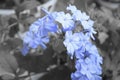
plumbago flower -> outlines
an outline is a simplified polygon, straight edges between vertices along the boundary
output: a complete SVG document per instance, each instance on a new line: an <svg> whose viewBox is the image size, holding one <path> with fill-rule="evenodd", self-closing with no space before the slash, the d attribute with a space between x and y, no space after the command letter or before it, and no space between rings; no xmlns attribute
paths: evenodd
<svg viewBox="0 0 120 80"><path fill-rule="evenodd" d="M72 30L74 27L74 20L73 22L72 17L69 13L65 14L64 12L60 12L56 15L58 16L55 18L56 21L62 24L63 30L64 31Z"/></svg>
<svg viewBox="0 0 120 80"><path fill-rule="evenodd" d="M83 13L79 10L76 10L78 9L74 6L70 5L67 7L68 8L66 9L71 11L73 15L72 14L73 20L78 21L80 22L84 29L88 30L88 33L85 34L89 36L88 37L90 36L93 40L94 39L93 34L97 34L96 33L93 28L94 21L92 21L88 15L84 12Z"/></svg>
<svg viewBox="0 0 120 80"><path fill-rule="evenodd" d="M67 47L68 54L72 57L71 58L74 56L74 52L81 47L80 39L79 35L80 37L79 33L74 33L73 35L72 31L67 31L65 35L65 39L63 43L64 43L65 47Z"/></svg>
<svg viewBox="0 0 120 80"><path fill-rule="evenodd" d="M66 34L63 37L64 40L63 43L67 50L67 54L71 57L71 59L75 58L75 65L76 71L71 74L71 79L74 80L101 80L103 79L99 76L102 74L102 70L101 66L102 62L102 58L99 54L97 49L95 45L92 44L91 39L95 40L93 34L97 34L96 33L93 27L94 23L86 13L79 10L74 6L73 5L69 5L66 9L71 11L71 13L57 12L49 13L47 10L43 9L42 10L47 14L44 17L39 19L32 24L31 25L29 29L30 30L26 32L26 35L23 40L24 43L22 44L24 45L22 51L23 55L27 55L28 52L30 48L36 48L39 46L40 46L44 49L48 48L47 47L46 45L47 43L48 45L50 36L48 35L49 33L56 34L59 38L60 35L57 35L58 34L62 34L58 32L61 31ZM77 30L77 28L79 29L81 30ZM79 24L76 23L80 22L79 23ZM60 24L62 25L59 25ZM78 28L79 27L81 28Z"/></svg>

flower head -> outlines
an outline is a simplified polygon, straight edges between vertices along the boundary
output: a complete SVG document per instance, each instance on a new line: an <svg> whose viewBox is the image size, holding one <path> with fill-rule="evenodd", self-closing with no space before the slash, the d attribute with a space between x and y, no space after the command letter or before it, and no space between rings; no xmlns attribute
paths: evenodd
<svg viewBox="0 0 120 80"><path fill-rule="evenodd" d="M38 34L35 34L31 32L26 32L26 35L23 40L26 45L27 43L29 47L33 48L37 48L38 46L39 45L40 45L44 48L46 48L45 44L49 42L49 38L48 37L44 37Z"/></svg>
<svg viewBox="0 0 120 80"><path fill-rule="evenodd" d="M64 43L64 44L67 49L69 56L70 54L72 58L73 56L75 51L80 48L80 37L78 37L79 35L79 33L74 33L73 35L72 31L67 31L65 35L65 39L63 43Z"/></svg>
<svg viewBox="0 0 120 80"><path fill-rule="evenodd" d="M78 20L76 21L80 20L78 21L84 21L89 19L89 16L85 14L87 13L83 12L83 13L79 10L73 5L69 5L67 8L67 10L70 10L71 11L73 15L72 15L74 20Z"/></svg>
<svg viewBox="0 0 120 80"><path fill-rule="evenodd" d="M81 80L82 77L83 79L83 76L79 76L79 77L75 75L78 75L78 73L85 76L84 77L84 78L88 80L101 80L101 77L98 75L101 75L102 71L102 69L100 65L101 63L102 65L102 58L99 54L96 47L91 43L89 42L91 41L86 41L84 44L84 46L81 46L84 48L81 48L75 51L75 57L77 58L75 67L76 69L76 70L73 74L72 72L71 78L72 76L73 80L76 80L76 78L79 80L80 79Z"/></svg>
<svg viewBox="0 0 120 80"><path fill-rule="evenodd" d="M72 30L74 27L74 20L73 22L72 17L69 13L65 14L64 12L59 12L56 18L55 19L56 21L62 24L63 30L64 31Z"/></svg>
<svg viewBox="0 0 120 80"><path fill-rule="evenodd" d="M93 45L90 39L90 38L94 39L93 33L94 34L96 33L93 27L94 23L86 13L79 10L73 5L69 5L67 8L67 10L70 10L72 14L72 16L70 13L58 12L49 13L47 10L43 9L42 9L46 14L46 16L42 18L41 18L36 21L30 26L29 31L27 31L25 36L23 40L24 44L23 49L22 48L23 55L26 55L28 52L30 48L36 48L39 46L40 46L45 49L46 48L48 47L46 45L49 41L49 37L48 33L52 32L53 34L54 32L55 36L60 37L59 34L61 34L57 31L61 31L62 34L62 30L65 32L65 37L61 37L65 39L64 40L63 43L67 50L68 55L72 56L71 57L71 58L75 57L75 65L76 71L73 73L71 75L72 80L101 80L101 78L100 76L102 72L101 63L102 65L102 58L99 54L97 49L95 45ZM75 30L77 29L75 26L79 25L83 27L77 28L80 29L81 30L76 31ZM60 26L59 27L57 23L60 23L62 26L62 28ZM76 29L74 29L75 27ZM57 34L59 35L56 35Z"/></svg>
<svg viewBox="0 0 120 80"><path fill-rule="evenodd" d="M69 4L69 7L68 5L67 10L69 10L73 13L77 11L77 10L76 6Z"/></svg>

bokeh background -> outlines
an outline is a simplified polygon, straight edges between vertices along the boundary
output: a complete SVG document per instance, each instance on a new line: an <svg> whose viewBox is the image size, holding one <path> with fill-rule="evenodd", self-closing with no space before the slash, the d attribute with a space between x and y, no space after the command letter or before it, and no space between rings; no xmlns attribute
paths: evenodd
<svg viewBox="0 0 120 80"><path fill-rule="evenodd" d="M71 72L75 71L74 66L74 62L66 55L66 51L62 51L64 46L60 44L62 40L56 40L50 43L54 45L52 48L49 44L47 49L43 51L41 48L33 49L30 51L28 55L24 56L22 55L20 50L21 50L23 44L22 40L25 33L29 28L30 24L31 24L36 20L39 18L43 17L45 15L41 10L42 6L50 12L57 11L65 11L67 6L70 4L76 5L76 7L82 11L86 12L95 22L94 27L97 32L95 36L96 40L94 42L98 49L100 54L103 58L103 62L102 66L103 70L102 76L103 80L120 80L120 0L0 0L0 80L71 80L70 77Z"/></svg>

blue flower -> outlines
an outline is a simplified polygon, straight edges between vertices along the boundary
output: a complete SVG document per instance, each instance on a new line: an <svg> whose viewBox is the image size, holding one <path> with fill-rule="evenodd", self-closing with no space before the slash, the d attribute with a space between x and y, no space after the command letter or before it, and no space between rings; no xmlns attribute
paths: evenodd
<svg viewBox="0 0 120 80"><path fill-rule="evenodd" d="M73 72L71 76L74 78L73 80L77 80L76 78L78 78L78 76L75 75L79 75L81 74L84 75L84 78L87 78L87 80L101 80L101 77L98 75L101 75L102 71L101 65L99 64L102 64L102 58L98 53L97 48L93 45L91 44L93 43L87 42L86 41L85 46L82 47L85 49L81 49L81 48L76 51L75 52L75 56L77 59L75 65L76 71L74 73ZM83 76L80 77L80 76L79 77L79 79L78 80L82 80Z"/></svg>
<svg viewBox="0 0 120 80"><path fill-rule="evenodd" d="M84 29L90 29L91 27L91 26L88 21L82 21L81 23Z"/></svg>
<svg viewBox="0 0 120 80"><path fill-rule="evenodd" d="M48 33L52 32L52 33L56 34L55 33L59 34L60 33L56 33L60 30L62 33L62 29L65 32L65 37L63 37L64 39L63 43L67 50L68 55L72 56L71 57L71 58L75 57L75 65L76 71L73 73L71 75L72 80L101 80L101 79L100 75L102 74L102 70L101 66L102 62L102 58L99 54L97 49L95 45L93 45L90 39L90 38L94 39L93 33L94 34L96 33L93 27L94 23L86 13L79 10L73 5L69 5L67 8L67 10L70 10L72 14L72 16L68 13L65 14L64 12L57 12L49 13L47 10L43 9L42 9L47 15L44 17L36 21L30 26L29 31L27 31L25 36L23 40L24 44L22 45L24 45L22 50L22 54L25 55L27 54L30 48L36 48L39 46L40 46L45 49L48 47L46 45L49 41L49 37ZM74 33L76 32L74 28L75 28L75 26L79 25L79 22L82 27L79 31L81 31L82 32ZM58 27L59 22L62 26L62 28L59 25ZM59 37L59 35L56 36ZM83 29L82 31L80 30Z"/></svg>
<svg viewBox="0 0 120 80"><path fill-rule="evenodd" d="M84 12L79 11L81 10L76 10L78 9L74 6L70 5L67 7L68 8L66 9L71 11L73 15L72 14L73 20L78 21L80 21L81 25L82 25L84 30L88 30L88 32L86 34L87 36L92 38L94 40L95 39L93 35L94 34L96 34L96 32L95 32L93 27L94 23L94 21L90 20L90 17Z"/></svg>
<svg viewBox="0 0 120 80"><path fill-rule="evenodd" d="M85 48L83 47L79 48L79 49L75 51L75 55L76 59L82 59L86 56L83 54L85 52Z"/></svg>
<svg viewBox="0 0 120 80"><path fill-rule="evenodd" d="M40 31L45 34L46 33L47 34L49 32L56 32L58 27L58 26L55 22L53 16L49 15L46 16L41 19L39 19L32 24L32 26L30 26L30 30L37 30L34 32L39 32ZM31 27L32 27L32 28L31 29Z"/></svg>
<svg viewBox="0 0 120 80"><path fill-rule="evenodd" d="M96 46L89 42L88 44L87 42L86 49L87 52L95 57L95 60L94 61L98 62L95 64L99 64L97 65L102 64L102 58L99 54L97 49Z"/></svg>
<svg viewBox="0 0 120 80"><path fill-rule="evenodd" d="M54 19L58 22L61 23L62 27L63 27L63 31L65 31L72 30L74 27L74 20L73 22L72 17L69 13L65 14L64 12L60 12L56 15L58 16Z"/></svg>
<svg viewBox="0 0 120 80"><path fill-rule="evenodd" d="M75 72L71 74L71 79L74 80L102 80L102 78L100 76L96 75L95 75L90 79L87 78L87 76L82 74L78 71Z"/></svg>
<svg viewBox="0 0 120 80"><path fill-rule="evenodd" d="M30 47L28 47L28 46L25 42L23 45L23 48L21 49L22 55L26 56L30 49Z"/></svg>
<svg viewBox="0 0 120 80"><path fill-rule="evenodd" d="M74 73L73 72L71 76L72 80L101 80L101 77L98 75L101 75L102 71L101 65L102 63L102 58L99 54L97 49L96 46L91 43L88 37L89 36L87 36L82 33L80 33L80 42L81 46L80 44L81 47L75 51L75 56L77 60L76 61L75 65L76 71Z"/></svg>
<svg viewBox="0 0 120 80"><path fill-rule="evenodd" d="M44 37L39 34L35 34L36 33L30 32L30 31L29 32L26 32L26 34L23 40L24 44L27 44L25 45L26 47L23 48L26 49L26 50L23 50L24 54L27 54L27 50L28 50L28 48L37 48L40 45L43 49L46 49L47 48L45 44L47 44L49 42L49 38L44 36ZM27 48L27 47L29 47ZM26 45L27 45L27 46Z"/></svg>
<svg viewBox="0 0 120 80"><path fill-rule="evenodd" d="M29 32L33 32L34 34L38 34L42 36L47 36L48 35L48 31L49 30L45 29L44 25L44 21L45 21L47 16L44 17L40 19L39 19L32 24L31 24L29 28Z"/></svg>
<svg viewBox="0 0 120 80"><path fill-rule="evenodd" d="M81 74L79 71L75 71L75 72L71 74L71 79L74 80L89 80L86 75Z"/></svg>
<svg viewBox="0 0 120 80"><path fill-rule="evenodd" d="M55 22L53 18L51 17L53 16L48 16L44 22L44 28L50 32L57 32L58 26Z"/></svg>
<svg viewBox="0 0 120 80"><path fill-rule="evenodd" d="M73 5L69 5L67 8L67 10L70 10L71 11L73 15L72 15L74 19L75 20L80 21L84 21L89 19L89 16L85 14L87 13L83 12L83 13L74 6Z"/></svg>
<svg viewBox="0 0 120 80"><path fill-rule="evenodd" d="M76 10L73 14L74 15L72 15L74 20L79 21L81 22L89 19L89 15L88 17L86 14L81 12L80 10Z"/></svg>
<svg viewBox="0 0 120 80"><path fill-rule="evenodd" d="M89 17L84 11L83 14L80 10L76 10L73 14L74 15L72 15L74 20L82 22L83 21L85 21L89 19Z"/></svg>
<svg viewBox="0 0 120 80"><path fill-rule="evenodd" d="M96 65L96 61L93 55L92 57L90 56L83 59L81 58L77 60L76 59L76 64L75 65L76 71L73 73L71 75L72 80L101 80L101 77L98 75L101 75L101 71L102 71L100 66Z"/></svg>
<svg viewBox="0 0 120 80"><path fill-rule="evenodd" d="M48 15L40 19L39 19L32 24L30 26L29 31L27 31L25 36L23 40L24 44L28 44L27 45L25 48L24 46L24 51L22 51L26 53L24 54L27 54L27 49L28 51L27 47L28 46L30 48L37 48L40 44L41 47L45 49L46 47L45 43L46 45L49 41L48 32L57 32L57 27L58 27L54 20L53 15L54 14L50 15L52 14ZM26 48L26 52L25 50Z"/></svg>
<svg viewBox="0 0 120 80"><path fill-rule="evenodd" d="M90 17L84 12L83 11L82 16L80 20L81 21L88 20Z"/></svg>
<svg viewBox="0 0 120 80"><path fill-rule="evenodd" d="M96 61L95 57L94 56L90 57L90 56L86 58L85 58L83 62L81 64L81 73L85 75L89 78L91 78L93 73L94 74L100 75L101 73L101 68L98 68L100 67L96 64L95 60Z"/></svg>
<svg viewBox="0 0 120 80"><path fill-rule="evenodd" d="M69 5L67 8L67 10L69 10L73 13L77 11L77 10L76 6L74 6L70 4Z"/></svg>
<svg viewBox="0 0 120 80"><path fill-rule="evenodd" d="M72 33L72 31L67 31L65 35L65 39L63 43L64 43L65 46L67 48L67 51L69 55L71 55L72 58L74 54L74 52L76 53L75 55L82 55L82 54L79 54L79 53L85 52L86 49L86 45L88 45L88 43L90 43L88 36L84 35L81 31L80 33ZM77 57L81 57L81 56L76 56L76 59ZM78 54L77 54L78 53Z"/></svg>
<svg viewBox="0 0 120 80"><path fill-rule="evenodd" d="M40 45L43 49L46 49L47 48L45 44L47 44L49 42L49 38L47 37L42 37L38 35L36 35L34 39L32 39L34 40L30 42L28 46L30 46L32 48L36 48Z"/></svg>
<svg viewBox="0 0 120 80"><path fill-rule="evenodd" d="M35 36L31 33L33 32L28 32L28 30L25 34L24 38L23 39L24 43L29 44L27 43L32 42L30 41L34 39L31 39Z"/></svg>
<svg viewBox="0 0 120 80"><path fill-rule="evenodd" d="M92 38L94 40L95 39L93 35L94 34L96 34L96 32L93 27L94 23L92 20L87 20L89 21L82 21L81 23L84 29L88 31L86 34L87 36Z"/></svg>
<svg viewBox="0 0 120 80"><path fill-rule="evenodd" d="M78 59L82 58L81 59L85 57L84 51L85 53L87 46L85 45L89 45L90 41L88 37L84 34L81 32L80 32L78 37L80 38L79 50L78 48L75 52L75 57Z"/></svg>
<svg viewBox="0 0 120 80"><path fill-rule="evenodd" d="M79 33L74 33L73 35L72 31L67 31L65 35L65 39L63 43L64 43L64 44L67 49L68 53L72 58L73 56L75 51L81 47L80 44L80 40Z"/></svg>

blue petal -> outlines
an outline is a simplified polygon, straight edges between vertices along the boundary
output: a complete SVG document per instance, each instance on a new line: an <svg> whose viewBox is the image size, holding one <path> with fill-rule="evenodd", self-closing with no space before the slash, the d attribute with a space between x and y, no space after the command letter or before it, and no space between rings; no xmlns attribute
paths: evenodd
<svg viewBox="0 0 120 80"><path fill-rule="evenodd" d="M69 5L67 8L67 10L69 10L73 13L77 10L76 6L74 6L70 4Z"/></svg>
<svg viewBox="0 0 120 80"><path fill-rule="evenodd" d="M22 55L26 56L28 53L30 48L26 45L28 44L24 44L22 50L21 48Z"/></svg>

